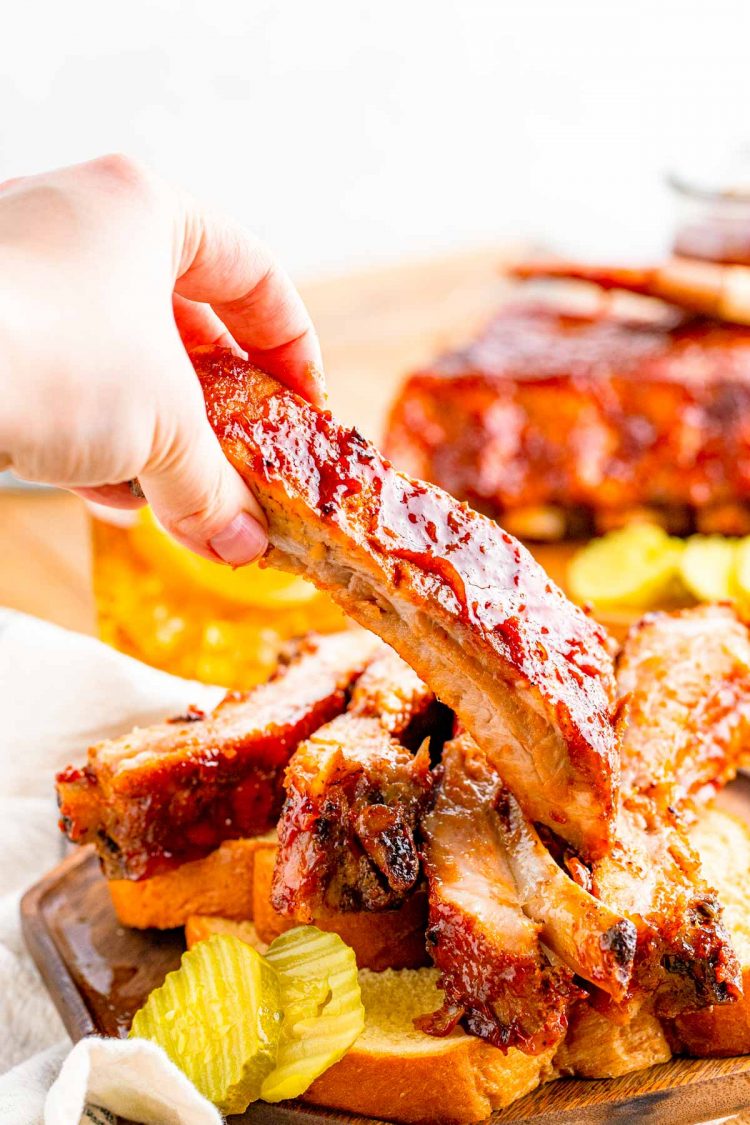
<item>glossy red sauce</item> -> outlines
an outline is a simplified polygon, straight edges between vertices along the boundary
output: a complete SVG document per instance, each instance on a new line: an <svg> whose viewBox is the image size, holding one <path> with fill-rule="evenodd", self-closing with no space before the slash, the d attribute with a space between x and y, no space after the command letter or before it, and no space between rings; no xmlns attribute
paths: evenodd
<svg viewBox="0 0 750 1125"><path fill-rule="evenodd" d="M265 481L279 486L291 508L300 505L334 526L381 568L386 584L403 588L407 596L437 608L471 628L501 657L516 667L520 680L529 679L558 711L558 719L570 744L592 747L611 773L616 755L611 713L614 691L611 663L600 628L567 600L523 547L498 526L437 489L401 475L356 431L338 425L329 413L319 411L272 384L256 401L252 369L238 360L217 353L196 365L207 397L210 418L231 457L249 481Z"/></svg>
<svg viewBox="0 0 750 1125"><path fill-rule="evenodd" d="M750 328L665 311L660 320L625 318L610 314L604 301L600 316L576 315L545 305L516 305L508 307L492 321L484 333L467 348L442 357L429 369L431 373L448 377L472 373L524 381L562 377L573 380L603 380L613 376L643 380L654 379L701 384L719 379L750 381Z"/></svg>

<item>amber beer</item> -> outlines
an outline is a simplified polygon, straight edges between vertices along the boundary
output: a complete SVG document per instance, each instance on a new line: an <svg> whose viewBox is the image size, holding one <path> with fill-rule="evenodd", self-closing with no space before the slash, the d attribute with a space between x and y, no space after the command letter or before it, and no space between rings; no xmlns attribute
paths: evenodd
<svg viewBox="0 0 750 1125"><path fill-rule="evenodd" d="M305 580L254 564L237 570L197 557L168 537L147 508L116 523L97 515L92 518L94 586L101 638L120 651L173 674L238 689L247 688L266 679L275 666L281 649L293 638L310 631L329 632L346 627L347 620L338 608Z"/></svg>

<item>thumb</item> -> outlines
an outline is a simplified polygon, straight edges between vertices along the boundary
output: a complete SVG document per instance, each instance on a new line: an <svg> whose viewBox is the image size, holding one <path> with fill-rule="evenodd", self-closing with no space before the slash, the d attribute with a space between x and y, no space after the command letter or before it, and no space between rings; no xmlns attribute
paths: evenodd
<svg viewBox="0 0 750 1125"><path fill-rule="evenodd" d="M208 421L202 394L186 356L183 362L189 366L188 377L180 382L180 394L169 404L170 416L167 423L157 420L157 445L147 466L139 475L141 487L159 522L175 539L202 556L234 566L244 565L261 557L268 546L264 516L255 498L225 457Z"/></svg>

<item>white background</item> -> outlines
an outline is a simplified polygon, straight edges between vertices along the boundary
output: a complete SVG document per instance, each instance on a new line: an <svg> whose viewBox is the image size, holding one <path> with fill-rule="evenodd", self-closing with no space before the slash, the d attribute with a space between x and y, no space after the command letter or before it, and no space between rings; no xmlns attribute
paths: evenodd
<svg viewBox="0 0 750 1125"><path fill-rule="evenodd" d="M151 0L57 0L41 3L0 0L0 178L119 149L135 153L242 218L270 241L296 275L517 235L541 238L565 249L636 258L660 251L673 213L662 179L665 168L687 159L703 163L750 140L750 4L744 0L632 0L522 0L518 3L330 0Z"/></svg>

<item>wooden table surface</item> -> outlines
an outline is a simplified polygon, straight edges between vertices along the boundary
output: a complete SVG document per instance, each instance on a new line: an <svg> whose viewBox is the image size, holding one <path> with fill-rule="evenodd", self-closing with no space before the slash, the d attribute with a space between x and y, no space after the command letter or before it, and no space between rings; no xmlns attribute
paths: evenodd
<svg viewBox="0 0 750 1125"><path fill-rule="evenodd" d="M406 263L308 283L300 286L321 336L333 410L346 421L357 424L369 437L377 438L381 432L387 407L403 374L415 365L430 359L436 351L467 338L482 320L486 319L508 288L498 269L513 252L507 245L457 254L441 259ZM44 618L71 629L92 633L95 627L87 521L83 505L73 496L52 491L0 493L0 603Z"/></svg>

